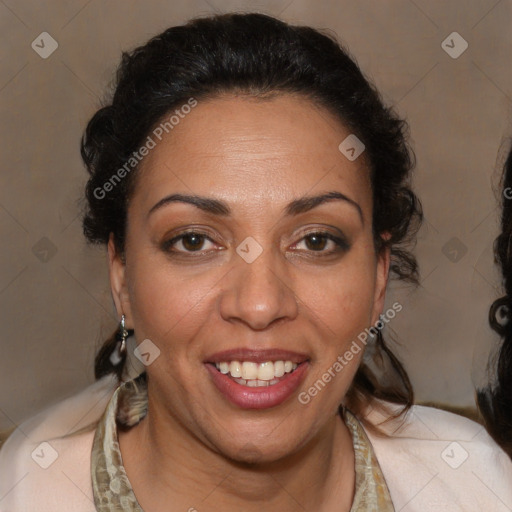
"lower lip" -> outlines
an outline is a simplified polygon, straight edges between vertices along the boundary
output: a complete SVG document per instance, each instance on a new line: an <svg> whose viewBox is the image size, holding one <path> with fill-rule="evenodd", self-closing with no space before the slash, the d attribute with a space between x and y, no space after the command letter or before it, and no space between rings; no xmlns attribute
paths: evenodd
<svg viewBox="0 0 512 512"><path fill-rule="evenodd" d="M308 363L304 362L299 365L293 372L289 374L277 384L271 386L253 387L249 387L239 384L226 375L217 370L212 364L205 364L212 377L214 383L219 391L231 402L241 408L248 409L264 409L278 406L288 399L297 389L304 378L307 371Z"/></svg>

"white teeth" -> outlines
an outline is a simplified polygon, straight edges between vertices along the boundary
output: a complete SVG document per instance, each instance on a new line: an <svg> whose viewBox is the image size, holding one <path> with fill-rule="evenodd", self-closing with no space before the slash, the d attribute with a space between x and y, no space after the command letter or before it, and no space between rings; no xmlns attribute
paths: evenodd
<svg viewBox="0 0 512 512"><path fill-rule="evenodd" d="M266 381L270 380L275 377L274 376L274 363L272 362L264 362L259 365L258 368L257 372L257 376L259 380Z"/></svg>
<svg viewBox="0 0 512 512"><path fill-rule="evenodd" d="M258 375L258 364L253 362L243 362L242 365L242 378L247 379L245 380L257 379Z"/></svg>
<svg viewBox="0 0 512 512"><path fill-rule="evenodd" d="M277 378L282 377L285 373L285 366L283 361L276 361L274 364L274 376Z"/></svg>
<svg viewBox="0 0 512 512"><path fill-rule="evenodd" d="M238 361L232 361L230 365L229 366L229 372L233 378L240 378L242 375L242 367L240 362Z"/></svg>
<svg viewBox="0 0 512 512"><path fill-rule="evenodd" d="M299 364L281 360L275 361L267 361L259 364L254 362L248 361L243 362L235 360L230 362L224 361L216 364L217 369L224 374L229 374L237 383L251 387L272 385L278 383L280 378L296 369Z"/></svg>
<svg viewBox="0 0 512 512"><path fill-rule="evenodd" d="M273 379L269 381L259 380L247 380L240 378L234 378L233 380L239 384L249 387L265 387L272 386L280 382L279 379Z"/></svg>

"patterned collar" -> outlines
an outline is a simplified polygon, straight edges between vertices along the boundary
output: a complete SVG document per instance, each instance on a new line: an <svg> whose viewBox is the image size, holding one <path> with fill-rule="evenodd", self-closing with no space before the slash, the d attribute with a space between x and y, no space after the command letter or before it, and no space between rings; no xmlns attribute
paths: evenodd
<svg viewBox="0 0 512 512"><path fill-rule="evenodd" d="M144 512L138 503L124 468L118 441L117 429L119 424L131 427L145 417L147 410L147 383L145 374L141 374L139 377L121 384L114 393L96 429L92 448L91 471L95 507L98 512L110 512L114 510L122 510L128 512ZM347 410L344 410L344 420L352 436L355 453L355 497L350 512L395 512L386 483L371 444L363 428L354 415Z"/></svg>

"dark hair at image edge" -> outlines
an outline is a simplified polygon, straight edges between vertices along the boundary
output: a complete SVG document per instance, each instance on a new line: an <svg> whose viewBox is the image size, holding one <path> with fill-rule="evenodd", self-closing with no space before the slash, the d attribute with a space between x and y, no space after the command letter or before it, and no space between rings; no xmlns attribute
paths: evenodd
<svg viewBox="0 0 512 512"><path fill-rule="evenodd" d="M229 14L193 19L185 25L170 28L129 53L124 53L118 70L115 91L111 102L97 111L88 124L82 140L81 153L90 176L86 189L87 206L83 221L84 234L90 242L106 244L112 232L118 250L123 254L126 223L126 208L137 179L136 168L100 200L93 192L104 185L143 143L154 128L175 109L187 103L190 98L200 101L228 94L245 95L263 100L277 94L295 94L310 100L330 112L365 144L364 158L370 172L373 194L373 228L376 252L388 246L391 252L391 273L402 280L417 283L418 269L416 260L406 247L414 240L422 219L421 205L409 185L415 156L407 143L407 124L389 108L385 107L377 91L364 76L346 50L332 37L306 26L291 26L268 15L253 14ZM382 382L366 364L361 364L346 398L346 406L357 415L374 397L402 405L402 413L413 404L413 390L405 369L387 346L380 331L376 341L378 365L387 382ZM110 360L117 341L114 333L101 347L94 362L96 379L113 372L121 379L124 361L114 366Z"/></svg>
<svg viewBox="0 0 512 512"><path fill-rule="evenodd" d="M501 269L505 294L493 302L489 311L489 323L493 330L501 336L501 343L497 358L495 383L484 389L477 390L477 401L487 429L496 442L512 457L512 293L512 200L504 195L507 189L512 191L512 147L509 151L503 171L501 193L502 200L501 231L494 244L495 261Z"/></svg>

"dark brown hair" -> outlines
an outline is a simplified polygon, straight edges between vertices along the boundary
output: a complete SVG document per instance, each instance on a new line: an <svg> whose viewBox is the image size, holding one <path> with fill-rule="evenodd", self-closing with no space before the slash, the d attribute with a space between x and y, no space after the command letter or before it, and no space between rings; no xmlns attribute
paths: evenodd
<svg viewBox="0 0 512 512"><path fill-rule="evenodd" d="M501 336L501 343L497 358L495 382L486 388L477 390L477 401L485 422L486 427L490 434L512 458L512 297L512 173L512 149L511 147L504 168L502 178L502 198L501 231L494 244L495 261L500 267L503 279L504 295L493 302L489 311L489 322L492 329Z"/></svg>
<svg viewBox="0 0 512 512"><path fill-rule="evenodd" d="M421 206L409 183L415 157L407 143L407 124L388 107L343 46L332 36L306 26L293 26L261 13L221 15L195 19L182 26L172 27L131 52L123 54L112 99L91 118L82 140L81 154L90 175L86 188L87 208L83 221L84 234L90 242L106 244L112 232L118 250L123 253L125 236L127 207L135 182L136 168L106 194L96 193L133 155L158 123L172 111L192 98L199 100L226 94L243 94L263 99L273 94L296 94L323 107L333 114L365 144L364 157L370 173L373 193L373 232L376 252L389 247L391 252L391 273L400 279L417 283L417 261L406 247L413 240L422 218ZM347 397L347 406L356 413L373 398L379 398L409 407L413 400L413 391L407 374L378 331L376 364L382 371L376 372L363 363L359 369ZM102 347L96 357L95 372L97 379L112 371L121 377L125 360L116 365L110 360L118 342L114 334Z"/></svg>

